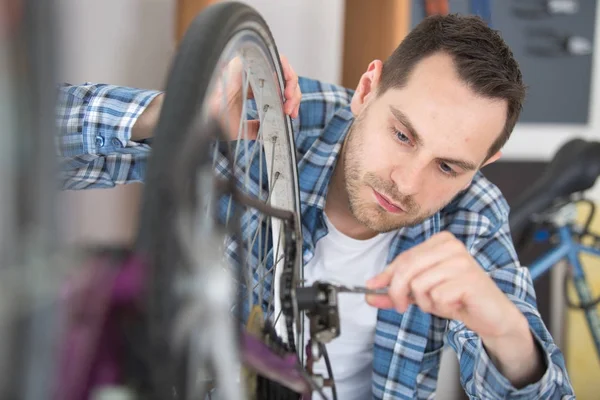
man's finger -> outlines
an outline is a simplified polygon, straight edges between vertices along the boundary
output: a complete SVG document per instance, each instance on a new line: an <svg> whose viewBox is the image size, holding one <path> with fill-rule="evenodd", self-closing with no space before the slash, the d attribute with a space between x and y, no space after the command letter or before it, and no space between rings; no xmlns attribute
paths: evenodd
<svg viewBox="0 0 600 400"><path fill-rule="evenodd" d="M461 259L450 258L444 260L415 276L409 283L409 292L413 294L418 301L419 296L430 292L435 287L446 281L451 280L464 274L464 264Z"/></svg>
<svg viewBox="0 0 600 400"><path fill-rule="evenodd" d="M294 79L294 73L292 68L286 56L282 55L280 57L281 63L283 70L284 80L287 82Z"/></svg>
<svg viewBox="0 0 600 400"><path fill-rule="evenodd" d="M394 305L391 299L388 295L366 295L366 300L368 304L374 307L381 309L390 309L394 308Z"/></svg>
<svg viewBox="0 0 600 400"><path fill-rule="evenodd" d="M246 120L247 128L247 137L245 137L249 140L256 140L259 131L260 125L260 121L258 120L248 120L247 122Z"/></svg>
<svg viewBox="0 0 600 400"><path fill-rule="evenodd" d="M296 97L296 103L294 109L292 113L292 118L297 118L299 114L299 109L301 101L302 93L301 95L301 90L299 85L297 85L296 90L295 99Z"/></svg>
<svg viewBox="0 0 600 400"><path fill-rule="evenodd" d="M379 288L384 287L390 284L392 277L396 272L402 275L407 282L427 268L464 251L464 246L450 235L441 234L434 236L428 240L398 255L381 274L367 282L367 286L374 285L372 288Z"/></svg>
<svg viewBox="0 0 600 400"><path fill-rule="evenodd" d="M395 308L400 311L404 311L408 305L413 303L420 307L423 311L430 312L437 306L434 300L431 298L430 293L433 289L442 284L453 279L458 275L462 275L462 268L456 267L460 263L452 259L445 259L425 270L416 276L410 281L404 282L403 276L397 275L393 275L388 286L390 287L388 295L372 295L367 297L369 304L379 308Z"/></svg>
<svg viewBox="0 0 600 400"><path fill-rule="evenodd" d="M300 88L297 84L294 94L291 98L287 100L284 106L284 112L289 115L293 118L297 118L299 111L299 107L301 99L301 93Z"/></svg>
<svg viewBox="0 0 600 400"><path fill-rule="evenodd" d="M393 264L388 265L384 271L374 277L370 279L366 282L366 287L370 289L376 289L383 288L389 286L395 270L395 264L391 263Z"/></svg>
<svg viewBox="0 0 600 400"><path fill-rule="evenodd" d="M435 249L438 245L436 241L432 244L425 242L406 251L395 258L386 268L383 272L372 278L366 283L367 287L375 289L389 286L395 273L403 274L408 280L423 269L440 261L449 255L443 253L439 248Z"/></svg>
<svg viewBox="0 0 600 400"><path fill-rule="evenodd" d="M463 298L465 291L465 283L459 278L446 281L435 287L428 293L434 304L434 312L440 316L445 318L462 320L463 304Z"/></svg>
<svg viewBox="0 0 600 400"><path fill-rule="evenodd" d="M414 297L415 304L424 311L430 313L434 311L436 304L430 296L430 292L436 287L446 282L461 276L464 270L463 266L468 264L462 263L460 258L448 258L429 268L416 276L408 282L408 293Z"/></svg>
<svg viewBox="0 0 600 400"><path fill-rule="evenodd" d="M298 84L298 77L293 70L293 68L288 63L287 68L287 72L284 76L285 80L285 85L284 96L286 100L290 100L294 98Z"/></svg>
<svg viewBox="0 0 600 400"><path fill-rule="evenodd" d="M414 298L410 290L409 286L405 280L400 274L396 273L392 278L388 290L388 295L397 311L402 313L406 311L411 302Z"/></svg>
<svg viewBox="0 0 600 400"><path fill-rule="evenodd" d="M456 240L450 241L440 241L436 246L411 254L410 257L404 258L400 255L394 262L397 263L396 272L393 279L397 281L397 295L401 300L412 292L414 281L419 276L426 276L432 272L438 265L443 264L452 272L456 273L456 268L460 268L462 259L461 255L466 251L461 243ZM424 307L428 309L426 293L422 297Z"/></svg>
<svg viewBox="0 0 600 400"><path fill-rule="evenodd" d="M252 85L248 84L247 93L246 99L250 99L254 98L254 94L253 92Z"/></svg>
<svg viewBox="0 0 600 400"><path fill-rule="evenodd" d="M298 110L301 97L301 92L298 83L298 77L287 59L283 54L280 57L285 82L284 95L284 113L295 119L298 115Z"/></svg>

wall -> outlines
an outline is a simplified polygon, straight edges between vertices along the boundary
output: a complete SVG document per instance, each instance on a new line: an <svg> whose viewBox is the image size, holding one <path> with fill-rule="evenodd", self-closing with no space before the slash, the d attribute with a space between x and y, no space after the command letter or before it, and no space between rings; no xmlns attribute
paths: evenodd
<svg viewBox="0 0 600 400"><path fill-rule="evenodd" d="M283 1L273 0L241 0L257 9L263 16L268 23L280 52L286 56L295 70L298 74L338 84L341 80L341 53L343 45L343 22L344 0L287 0Z"/></svg>

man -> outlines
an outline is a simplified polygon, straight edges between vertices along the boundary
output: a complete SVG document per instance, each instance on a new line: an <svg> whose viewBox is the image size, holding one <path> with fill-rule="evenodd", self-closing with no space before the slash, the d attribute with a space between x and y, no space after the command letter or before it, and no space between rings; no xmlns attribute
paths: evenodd
<svg viewBox="0 0 600 400"><path fill-rule="evenodd" d="M286 112L295 117L304 236L304 267L307 280L336 280L351 284L367 283L371 288L389 287L389 296L340 298L342 335L328 346L340 399L430 398L435 390L442 348L446 342L459 354L462 386L471 398L499 399L504 398L572 398L573 394L563 358L537 312L530 274L518 261L508 229L508 207L500 192L478 170L501 157L500 151L518 120L525 92L518 66L505 42L478 18L450 15L427 18L410 33L385 63L373 60L353 91L303 78L298 85L305 99L299 105L294 73L286 63ZM69 188L100 187L143 179L148 146L136 140L146 138L157 118L161 98L157 92L100 85L66 88L60 123L63 132L61 149Z"/></svg>

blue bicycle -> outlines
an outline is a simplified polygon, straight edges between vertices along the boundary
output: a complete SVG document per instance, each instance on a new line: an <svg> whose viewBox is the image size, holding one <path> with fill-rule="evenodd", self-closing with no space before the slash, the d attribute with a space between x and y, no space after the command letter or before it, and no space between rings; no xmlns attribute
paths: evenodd
<svg viewBox="0 0 600 400"><path fill-rule="evenodd" d="M565 289L566 300L569 307L578 309L584 312L599 357L600 359L600 317L597 306L600 302L600 296L594 297L580 260L580 255L586 253L600 257L600 235L594 233L589 230L595 211L595 204L584 196L584 192L592 187L600 173L600 142L593 142L575 138L563 145L555 155L538 180L520 197L512 208L510 224L517 251L532 241L550 243L553 247L537 258L529 267L534 281L547 272L560 261L566 261L569 267L565 282L565 286L571 278L577 294L578 302L573 302ZM584 224L577 223L577 206L580 202L589 205L589 213Z"/></svg>

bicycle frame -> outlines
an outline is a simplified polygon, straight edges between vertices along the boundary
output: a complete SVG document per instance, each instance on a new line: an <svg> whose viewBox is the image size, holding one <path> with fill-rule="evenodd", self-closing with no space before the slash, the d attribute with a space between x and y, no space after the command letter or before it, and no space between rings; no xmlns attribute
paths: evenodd
<svg viewBox="0 0 600 400"><path fill-rule="evenodd" d="M574 285L581 304L590 304L593 300L592 294L582 265L579 258L580 253L586 253L600 257L600 249L583 245L573 238L573 234L572 228L568 225L558 227L557 238L558 236L558 245L534 261L530 266L530 272L533 280L536 280L548 271L561 260L566 260L570 266ZM600 317L596 307L589 307L584 310L586 318L599 357L600 359Z"/></svg>

